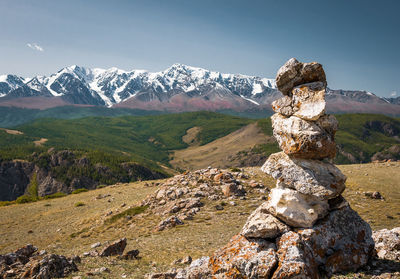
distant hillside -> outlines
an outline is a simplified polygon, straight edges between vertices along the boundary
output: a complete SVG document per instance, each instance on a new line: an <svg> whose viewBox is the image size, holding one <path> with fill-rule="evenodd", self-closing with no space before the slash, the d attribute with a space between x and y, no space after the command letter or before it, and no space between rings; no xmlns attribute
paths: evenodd
<svg viewBox="0 0 400 279"><path fill-rule="evenodd" d="M3 165L3 174L5 166L17 159L29 162L25 167L32 168L31 163L36 167L47 170L51 177L58 181L67 181L68 186L46 191L46 194L58 191L69 192L83 184L86 178L90 178L93 185L114 183L119 180L124 181L142 179L150 179L152 175L141 176L137 174L130 176L125 164L132 163L157 173L171 172L170 168L185 169L192 169L211 165L221 167L253 166L262 164L269 155L279 149L272 135L271 123L269 118L257 120L209 112L189 112L187 113L141 116L89 117L77 119L38 119L33 122L14 127L12 131L8 130L0 130L0 161ZM360 114L337 115L340 125L337 135L338 152L336 163L344 164L369 162L373 160L400 159L400 120L382 115ZM67 158L66 164L49 159L60 152L72 152L73 158ZM101 166L113 170L100 178L95 175ZM81 181L74 186L71 184L75 177ZM90 165L81 164L79 164L89 158ZM18 193L27 189L23 187Z"/></svg>
<svg viewBox="0 0 400 279"><path fill-rule="evenodd" d="M42 110L38 109L32 109L13 107L8 107L0 106L0 127L6 128L15 126L34 121L34 120L42 118L70 119L74 119L92 116L98 116L113 117L125 115L139 116L148 115L155 115L163 113L159 111L142 110L138 109L110 108L94 106L69 106L61 106Z"/></svg>

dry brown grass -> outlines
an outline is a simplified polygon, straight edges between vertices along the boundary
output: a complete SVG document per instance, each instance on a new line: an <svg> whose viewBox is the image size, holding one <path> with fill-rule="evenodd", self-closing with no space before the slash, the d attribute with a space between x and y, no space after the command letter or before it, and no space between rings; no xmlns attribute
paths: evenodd
<svg viewBox="0 0 400 279"><path fill-rule="evenodd" d="M234 165L231 158L235 156L238 152L248 150L258 144L268 143L269 137L262 133L262 132L256 123L252 123L226 136L202 146L191 146L185 149L174 151L173 158L170 162L174 167L179 167L179 168L192 170L204 168L210 165L214 167L225 168ZM195 130L189 132L190 128L185 136L185 137L189 134L192 138Z"/></svg>
<svg viewBox="0 0 400 279"><path fill-rule="evenodd" d="M236 200L237 206L226 204L223 211L215 211L215 205L221 201L205 201L206 205L191 221L185 221L185 225L159 232L153 232L154 227L162 218L151 214L149 209L129 220L123 218L111 223L103 222L111 217L105 216L108 211L121 212L132 206L136 205L149 194L155 191L157 187L147 187L144 182L121 184L52 200L46 200L33 203L0 207L0 253L8 252L28 243L32 243L41 249L69 256L75 254L79 255L90 250L90 245L98 241L102 243L124 237L128 239L127 249L140 249L141 260L123 261L112 258L84 258L79 267L81 271L73 274L85 277L85 273L94 268L105 266L112 271L96 278L120 278L124 274L129 278L142 278L148 272L168 269L173 261L189 254L194 258L210 254L223 245L234 235L238 233L249 215L257 206L263 202L260 198L261 194L255 191L249 193L246 200ZM399 225L400 211L400 163L339 166L349 177L348 187L345 193L353 208L357 210L363 218L368 219L374 229L385 227L391 228ZM274 187L274 181L260 172L259 168L247 168L247 172L251 173L254 179L270 187ZM356 192L378 190L386 197L386 201L371 200ZM98 195L110 194L112 196L101 199L95 199ZM78 207L73 206L78 202L83 202L86 206ZM387 219L388 211L395 219ZM124 203L128 204L124 208L120 205ZM30 229L34 233L27 233Z"/></svg>

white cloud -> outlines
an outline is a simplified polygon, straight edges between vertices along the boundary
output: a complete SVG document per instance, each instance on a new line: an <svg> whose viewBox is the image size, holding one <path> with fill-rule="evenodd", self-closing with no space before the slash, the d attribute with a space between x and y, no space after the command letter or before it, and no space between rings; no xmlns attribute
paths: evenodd
<svg viewBox="0 0 400 279"><path fill-rule="evenodd" d="M42 47L39 45L35 43L27 43L27 47L32 48L30 49L36 50L42 52L44 51L43 47Z"/></svg>
<svg viewBox="0 0 400 279"><path fill-rule="evenodd" d="M396 97L397 95L397 91L392 91L390 94L391 97Z"/></svg>

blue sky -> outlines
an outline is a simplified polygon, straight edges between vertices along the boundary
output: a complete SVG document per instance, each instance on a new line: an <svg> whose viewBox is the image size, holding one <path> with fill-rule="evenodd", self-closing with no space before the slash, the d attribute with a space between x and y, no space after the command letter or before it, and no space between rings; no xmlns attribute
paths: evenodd
<svg viewBox="0 0 400 279"><path fill-rule="evenodd" d="M109 68L114 66L127 70L133 69L162 70L176 62L228 73L239 73L273 78L280 65L293 56L302 61L317 61L323 64L327 74L329 87L334 88L368 90L381 96L400 95L400 0L369 1L365 0L340 0L330 1L304 0L256 1L212 0L174 0L112 1L92 0L44 1L0 0L0 74L11 73L23 76L48 75L66 66L76 64L81 66Z"/></svg>

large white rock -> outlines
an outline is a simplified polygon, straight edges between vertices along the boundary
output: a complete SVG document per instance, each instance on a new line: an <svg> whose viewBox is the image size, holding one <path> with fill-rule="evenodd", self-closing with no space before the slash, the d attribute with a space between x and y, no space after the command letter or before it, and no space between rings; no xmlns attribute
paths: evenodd
<svg viewBox="0 0 400 279"><path fill-rule="evenodd" d="M292 104L295 116L305 120L316 120L324 114L326 105L325 98L325 85L321 82L315 82L311 83L302 85L295 87L292 91Z"/></svg>
<svg viewBox="0 0 400 279"><path fill-rule="evenodd" d="M331 199L339 195L344 191L345 187L346 176L335 166L333 164L317 160L303 159L290 157L283 152L271 154L261 169L266 173L278 180L278 185L283 188L289 188L294 189L303 194L312 195L325 200Z"/></svg>
<svg viewBox="0 0 400 279"><path fill-rule="evenodd" d="M273 134L282 150L287 154L295 157L311 159L334 158L336 154L336 146L334 138L338 125L336 118L331 115L325 115L321 117L316 121L307 121L295 116L287 117L277 113L271 117L273 130Z"/></svg>
<svg viewBox="0 0 400 279"><path fill-rule="evenodd" d="M256 209L248 218L246 223L242 229L240 234L248 238L263 238L267 239L270 238L274 238L290 230L290 227L283 223L275 217L268 212L266 208L267 206L267 202L265 202Z"/></svg>
<svg viewBox="0 0 400 279"><path fill-rule="evenodd" d="M329 205L327 201L322 201L315 197L302 194L294 190L286 188L277 188L272 188L266 207L269 212L288 225L295 227L307 228L312 226L318 219L323 217L328 213Z"/></svg>

